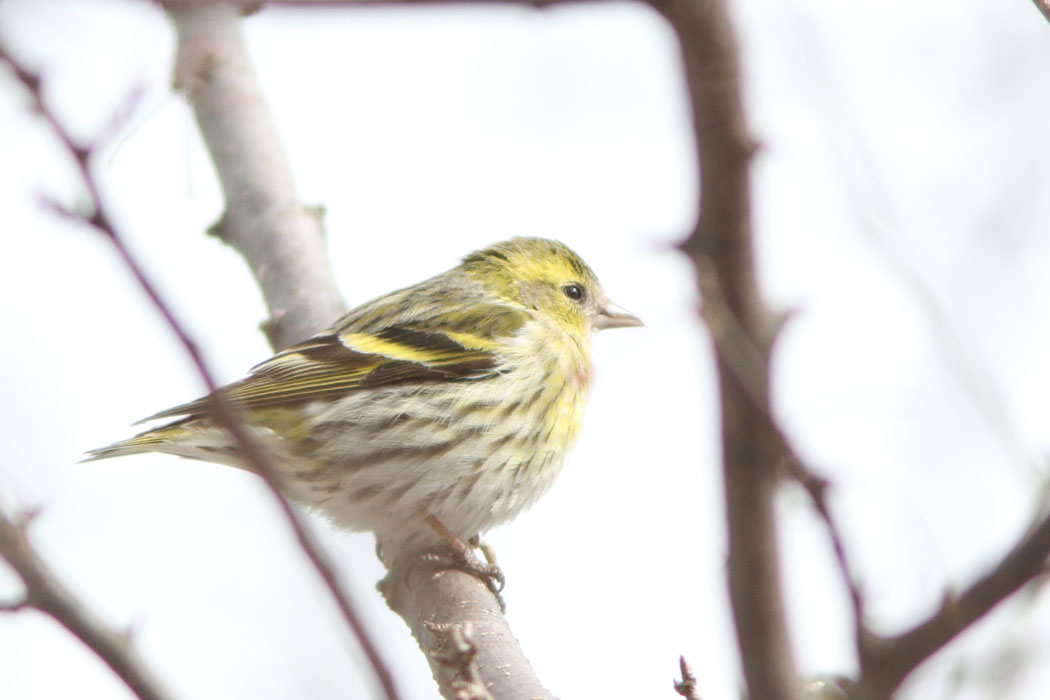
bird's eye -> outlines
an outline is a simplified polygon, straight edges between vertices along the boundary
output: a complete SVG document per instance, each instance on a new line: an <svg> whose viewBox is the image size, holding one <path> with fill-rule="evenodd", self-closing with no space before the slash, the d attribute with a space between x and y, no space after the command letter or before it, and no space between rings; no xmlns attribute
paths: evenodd
<svg viewBox="0 0 1050 700"><path fill-rule="evenodd" d="M572 283L565 285L562 289L563 293L569 298L575 300L579 300L583 298L585 294L583 287L578 284Z"/></svg>

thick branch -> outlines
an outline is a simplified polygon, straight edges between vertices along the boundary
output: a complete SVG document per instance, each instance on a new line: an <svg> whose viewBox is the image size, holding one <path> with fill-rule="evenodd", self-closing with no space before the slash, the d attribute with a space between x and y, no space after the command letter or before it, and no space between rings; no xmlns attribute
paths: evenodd
<svg viewBox="0 0 1050 700"><path fill-rule="evenodd" d="M770 417L768 382L769 352L776 324L761 300L754 269L750 215L749 166L754 147L747 131L736 42L726 3L722 0L653 0L653 5L669 19L679 37L691 97L701 174L699 225L682 247L696 265L703 302L702 313L713 337L720 380L724 470L729 541L728 570L730 596L749 696L766 700L795 698L796 680L788 638L777 559L774 506L779 448Z"/></svg>
<svg viewBox="0 0 1050 700"><path fill-rule="evenodd" d="M30 607L46 613L69 630L110 667L138 697L144 700L163 700L173 697L162 685L139 655L128 636L110 628L64 586L44 562L37 555L27 537L25 518L10 518L0 510L0 554L11 566L23 582L25 589L24 603L10 607L14 609Z"/></svg>
<svg viewBox="0 0 1050 700"><path fill-rule="evenodd" d="M457 570L436 571L411 554L403 557L393 556L389 574L382 582L380 588L391 608L405 620L428 659L443 696L450 699L458 698L457 687L462 683L471 681L446 662L447 655L443 630L470 625L477 645L472 661L484 686L493 697L502 700L555 700L540 683L512 633L494 595L481 580L474 576Z"/></svg>
<svg viewBox="0 0 1050 700"><path fill-rule="evenodd" d="M237 3L171 2L165 4L177 31L178 45L175 74L175 86L186 94L215 165L225 197L226 212L213 231L244 256L262 291L271 316L264 326L272 346L278 351L326 328L345 310L328 262L319 210L305 207L299 201L276 130L253 73L240 30L240 9Z"/></svg>

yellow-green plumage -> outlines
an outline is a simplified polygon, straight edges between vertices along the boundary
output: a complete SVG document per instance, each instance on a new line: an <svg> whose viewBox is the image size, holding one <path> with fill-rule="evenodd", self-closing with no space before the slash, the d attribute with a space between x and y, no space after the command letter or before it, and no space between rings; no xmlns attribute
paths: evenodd
<svg viewBox="0 0 1050 700"><path fill-rule="evenodd" d="M432 515L462 540L512 518L543 494L555 478L578 433L590 380L589 342L594 329L640 325L637 319L609 302L590 268L565 245L544 239L518 238L470 254L456 268L416 285L378 298L349 312L326 331L254 367L249 376L220 390L243 422L274 455L282 487L292 499L321 510L343 527L375 532L380 542L397 540L402 545L426 545L438 539L422 519ZM157 413L147 420L180 417L176 421L89 454L92 459L154 451L245 467L231 438L209 418L206 398Z"/></svg>

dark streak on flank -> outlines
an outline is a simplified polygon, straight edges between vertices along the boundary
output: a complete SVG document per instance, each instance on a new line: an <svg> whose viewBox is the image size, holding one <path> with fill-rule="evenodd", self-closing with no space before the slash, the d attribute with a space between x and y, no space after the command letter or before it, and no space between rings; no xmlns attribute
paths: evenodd
<svg viewBox="0 0 1050 700"><path fill-rule="evenodd" d="M459 440L438 442L424 447L397 446L382 448L361 454L354 455L352 469L367 469L388 462L401 459L410 460L427 460L439 457L459 444Z"/></svg>

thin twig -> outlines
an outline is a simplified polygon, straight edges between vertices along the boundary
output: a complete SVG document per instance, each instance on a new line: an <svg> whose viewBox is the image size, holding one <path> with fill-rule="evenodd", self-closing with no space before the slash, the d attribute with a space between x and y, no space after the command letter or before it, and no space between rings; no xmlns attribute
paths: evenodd
<svg viewBox="0 0 1050 700"><path fill-rule="evenodd" d="M680 658L680 665L681 681L674 681L674 690L686 700L701 700L700 696L697 689L697 680L683 654Z"/></svg>
<svg viewBox="0 0 1050 700"><path fill-rule="evenodd" d="M855 646L859 653L870 633L866 625L865 604L859 584L848 556L841 530L828 502L827 495L830 485L827 479L817 475L807 468L805 464L791 453L787 451L784 461L787 473L793 477L805 490L822 521L829 538L841 580L849 595L854 628ZM785 450L789 450L786 438L781 435Z"/></svg>
<svg viewBox="0 0 1050 700"><path fill-rule="evenodd" d="M232 414L218 392L219 388L196 343L191 339L125 244L110 216L90 166L93 157L103 144L99 141L87 146L79 145L42 98L40 79L14 60L4 48L0 46L0 60L7 62L31 95L35 109L46 121L55 135L72 156L80 177L87 191L92 211L83 215L70 211L66 215L78 219L101 233L111 242L126 265L185 350L210 394L212 415L233 437L246 461L263 479L291 527L300 546L319 574L365 654L388 700L398 700L399 696L390 673L359 616L346 588L342 585L334 568L301 517L276 485L275 477L279 472L270 459Z"/></svg>
<svg viewBox="0 0 1050 700"><path fill-rule="evenodd" d="M139 654L128 636L111 628L99 618L62 583L35 551L27 536L27 519L26 515L12 517L0 510L0 554L10 565L22 581L25 588L24 600L2 604L0 608L3 612L16 612L30 608L36 609L50 616L66 628L105 662L138 697L144 700L165 700L172 697Z"/></svg>

